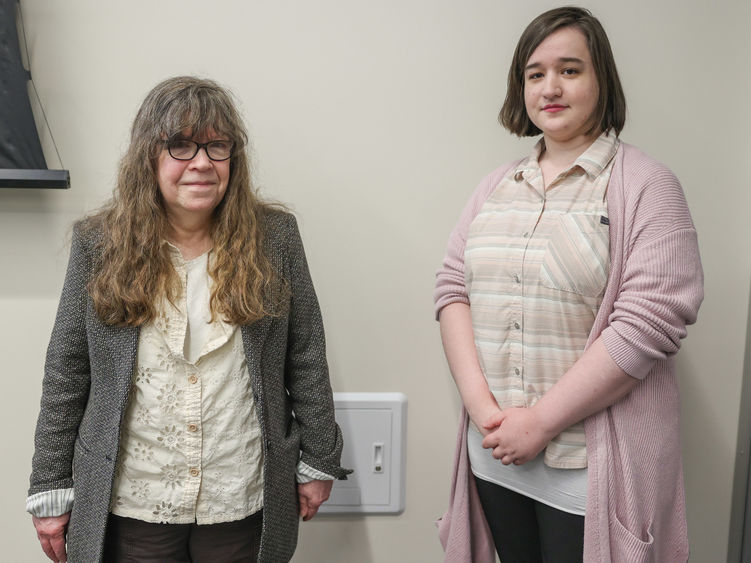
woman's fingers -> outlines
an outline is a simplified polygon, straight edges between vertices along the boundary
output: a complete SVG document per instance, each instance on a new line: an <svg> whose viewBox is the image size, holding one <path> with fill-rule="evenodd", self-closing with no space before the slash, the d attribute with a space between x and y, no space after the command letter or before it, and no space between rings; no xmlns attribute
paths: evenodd
<svg viewBox="0 0 751 563"><path fill-rule="evenodd" d="M509 450L503 446L499 445L492 450L493 457L499 460L503 463L507 465L512 462L515 458L514 452Z"/></svg>
<svg viewBox="0 0 751 563"><path fill-rule="evenodd" d="M49 559L56 562L63 562L67 561L65 537L66 530L70 517L70 513L66 513L60 516L50 517L32 518L42 549Z"/></svg>
<svg viewBox="0 0 751 563"><path fill-rule="evenodd" d="M52 547L50 542L47 538L39 537L40 544L44 552L50 560L57 562L58 559Z"/></svg>
<svg viewBox="0 0 751 563"><path fill-rule="evenodd" d="M483 422L482 427L487 430L491 430L498 427L502 424L505 415L503 411L498 411L494 413Z"/></svg>
<svg viewBox="0 0 751 563"><path fill-rule="evenodd" d="M517 457L513 454L506 454L498 458L504 465L508 465L513 464L518 466L523 464L526 460L520 457Z"/></svg>
<svg viewBox="0 0 751 563"><path fill-rule="evenodd" d="M300 515L304 520L307 518L308 514L308 504L307 499L304 495L299 495L299 503Z"/></svg>
<svg viewBox="0 0 751 563"><path fill-rule="evenodd" d="M298 493L300 508L300 515L304 521L308 521L317 513L320 506L329 497L333 482L329 480L315 480L308 483L304 483L298 484Z"/></svg>
<svg viewBox="0 0 751 563"><path fill-rule="evenodd" d="M39 539L42 549L49 559L55 562L63 562L67 561L67 556L65 542L65 538L42 536L40 534Z"/></svg>
<svg viewBox="0 0 751 563"><path fill-rule="evenodd" d="M50 543L57 561L63 562L67 561L66 545L64 536L58 536L50 539Z"/></svg>

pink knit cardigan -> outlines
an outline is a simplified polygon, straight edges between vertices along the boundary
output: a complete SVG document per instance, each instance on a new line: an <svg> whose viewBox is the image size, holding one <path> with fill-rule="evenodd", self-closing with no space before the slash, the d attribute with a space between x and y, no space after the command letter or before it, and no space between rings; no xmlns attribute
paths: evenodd
<svg viewBox="0 0 751 563"><path fill-rule="evenodd" d="M589 338L588 346L600 335L613 360L628 374L643 381L624 398L585 420L588 466L588 494L585 520L584 561L588 563L684 562L689 558L679 428L679 399L674 359L688 324L694 323L703 295L703 279L696 234L681 186L669 170L634 147L621 142L608 187L607 199L610 228L611 265L605 294ZM465 424L459 436L449 510L439 522L439 533L446 552L447 563L483 563L493 561L489 531L483 519L466 454ZM469 225L497 184L517 162L498 168L480 183L451 235L442 268L438 272L435 293L436 313L452 302L469 303L464 283L463 255Z"/></svg>

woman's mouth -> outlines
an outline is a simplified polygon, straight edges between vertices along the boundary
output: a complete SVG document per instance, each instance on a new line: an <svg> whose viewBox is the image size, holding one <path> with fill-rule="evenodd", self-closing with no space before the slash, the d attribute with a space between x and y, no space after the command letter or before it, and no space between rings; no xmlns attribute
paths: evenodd
<svg viewBox="0 0 751 563"><path fill-rule="evenodd" d="M543 107L542 110L551 113L555 113L564 110L568 106L557 104L548 104Z"/></svg>

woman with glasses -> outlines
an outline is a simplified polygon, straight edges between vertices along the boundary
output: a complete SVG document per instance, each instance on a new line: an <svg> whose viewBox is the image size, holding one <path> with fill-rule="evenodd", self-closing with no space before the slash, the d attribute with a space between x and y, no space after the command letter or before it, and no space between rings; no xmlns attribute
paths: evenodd
<svg viewBox="0 0 751 563"><path fill-rule="evenodd" d="M104 561L288 561L295 550L299 517L310 520L331 491L332 480L349 472L339 466L343 439L335 420L320 313L294 216L260 200L252 187L244 125L228 92L212 81L180 76L160 83L148 94L133 123L129 148L122 160L113 197L101 210L75 224L67 275L47 355L27 509L31 513L43 549L51 560Z"/></svg>
<svg viewBox="0 0 751 563"><path fill-rule="evenodd" d="M674 357L704 295L697 239L680 184L668 169L618 138L625 122L625 101L607 35L589 10L567 7L545 12L530 23L518 42L508 77L508 89L499 119L509 131L519 136L543 135L529 156L502 166L485 178L469 201L450 239L443 266L438 273L435 298L445 353L465 408L458 443L452 506L440 525L448 562L493 562L493 546L504 563L535 562L686 561L688 552L679 434L679 409Z"/></svg>

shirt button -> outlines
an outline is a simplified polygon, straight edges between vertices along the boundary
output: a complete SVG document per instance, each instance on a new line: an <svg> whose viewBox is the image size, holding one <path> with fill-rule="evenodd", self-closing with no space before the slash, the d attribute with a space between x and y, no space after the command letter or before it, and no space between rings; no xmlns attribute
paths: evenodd
<svg viewBox="0 0 751 563"><path fill-rule="evenodd" d="M515 322L514 324L514 328L516 329L520 329L520 324L519 322Z"/></svg>
<svg viewBox="0 0 751 563"><path fill-rule="evenodd" d="M198 428L199 427L195 424L192 423L188 425L188 430L191 432L196 432Z"/></svg>
<svg viewBox="0 0 751 563"><path fill-rule="evenodd" d="M191 468L190 471L190 475L194 477L197 477L199 474L199 470L196 468Z"/></svg>
<svg viewBox="0 0 751 563"><path fill-rule="evenodd" d="M196 383L198 379L196 375L194 374L193 374L188 377L188 379L189 383L194 384Z"/></svg>
<svg viewBox="0 0 751 563"><path fill-rule="evenodd" d="M514 371L517 376L521 373L519 368L515 368Z"/></svg>
<svg viewBox="0 0 751 563"><path fill-rule="evenodd" d="M514 274L514 279L516 283L520 283L521 280L519 274Z"/></svg>
<svg viewBox="0 0 751 563"><path fill-rule="evenodd" d="M529 236L529 232L524 232L523 235L524 238L528 238Z"/></svg>

